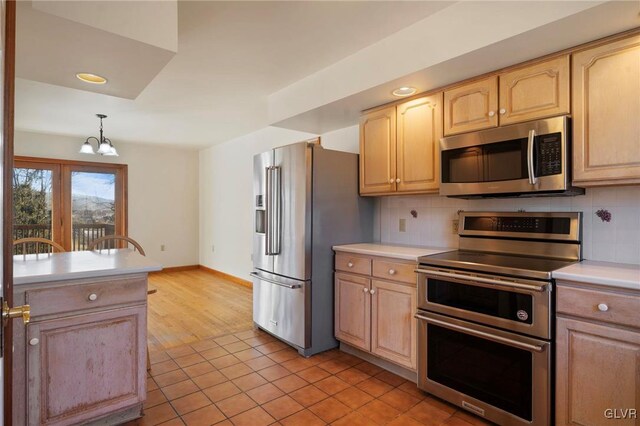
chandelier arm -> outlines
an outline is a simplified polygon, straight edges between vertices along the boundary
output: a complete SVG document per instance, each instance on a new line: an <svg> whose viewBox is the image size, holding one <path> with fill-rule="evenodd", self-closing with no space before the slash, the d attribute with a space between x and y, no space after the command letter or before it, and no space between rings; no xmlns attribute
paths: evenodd
<svg viewBox="0 0 640 426"><path fill-rule="evenodd" d="M99 142L98 138L91 136L86 139L85 143L89 143L91 139L95 140L98 144L99 147L100 141Z"/></svg>

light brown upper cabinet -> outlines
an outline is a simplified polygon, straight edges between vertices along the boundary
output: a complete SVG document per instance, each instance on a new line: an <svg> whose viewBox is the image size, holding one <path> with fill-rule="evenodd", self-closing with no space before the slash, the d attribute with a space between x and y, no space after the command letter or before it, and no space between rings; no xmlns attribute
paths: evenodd
<svg viewBox="0 0 640 426"><path fill-rule="evenodd" d="M499 77L499 125L505 125L547 117L568 114L570 110L570 63L569 54L502 74Z"/></svg>
<svg viewBox="0 0 640 426"><path fill-rule="evenodd" d="M482 80L476 81L448 90L444 92L444 132L445 136L472 131L484 129L498 126L498 76L492 76Z"/></svg>
<svg viewBox="0 0 640 426"><path fill-rule="evenodd" d="M367 113L361 120L360 137L360 194L365 195L381 195L399 193L416 193L437 192L439 185L439 141L442 136L442 92L432 95L419 98L391 107Z"/></svg>
<svg viewBox="0 0 640 426"><path fill-rule="evenodd" d="M360 126L360 194L372 194L393 192L396 188L396 107L393 106L366 114L362 117Z"/></svg>
<svg viewBox="0 0 640 426"><path fill-rule="evenodd" d="M573 183L579 186L592 186L622 184L640 184L640 35L636 35L573 54L572 77L573 129Z"/></svg>

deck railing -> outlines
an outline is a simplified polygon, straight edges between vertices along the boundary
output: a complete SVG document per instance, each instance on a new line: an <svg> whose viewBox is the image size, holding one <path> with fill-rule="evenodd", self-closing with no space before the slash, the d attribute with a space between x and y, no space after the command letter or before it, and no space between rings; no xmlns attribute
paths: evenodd
<svg viewBox="0 0 640 426"><path fill-rule="evenodd" d="M75 224L72 229L72 236L71 251L77 251L86 250L89 244L96 239L100 238L107 235L113 235L115 230L115 226L111 224ZM38 238L52 239L51 228L51 224L36 224L32 225L14 225L13 230L13 240L25 238L40 237ZM29 243L26 247L26 254L41 252L46 247L39 245ZM22 254L22 246L14 246L14 254Z"/></svg>

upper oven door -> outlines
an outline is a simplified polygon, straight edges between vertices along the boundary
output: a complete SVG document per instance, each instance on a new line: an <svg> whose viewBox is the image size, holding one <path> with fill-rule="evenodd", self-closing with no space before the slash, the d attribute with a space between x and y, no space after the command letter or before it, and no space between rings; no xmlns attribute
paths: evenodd
<svg viewBox="0 0 640 426"><path fill-rule="evenodd" d="M551 303L551 284L547 282L492 276L480 274L470 274L425 267L419 268L418 295L418 308L495 326L501 328L547 339L551 339L551 323L550 319Z"/></svg>
<svg viewBox="0 0 640 426"><path fill-rule="evenodd" d="M441 182L440 193L444 195L481 195L507 193L520 193L544 191L565 191L569 186L567 142L568 117L564 116L449 137L441 139Z"/></svg>

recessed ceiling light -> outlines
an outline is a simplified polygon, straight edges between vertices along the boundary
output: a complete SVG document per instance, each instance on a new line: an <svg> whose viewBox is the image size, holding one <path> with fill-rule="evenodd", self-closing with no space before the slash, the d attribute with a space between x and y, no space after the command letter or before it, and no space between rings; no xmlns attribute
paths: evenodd
<svg viewBox="0 0 640 426"><path fill-rule="evenodd" d="M404 97L412 95L416 93L417 89L413 87L405 86L393 90L392 94L395 96L400 97Z"/></svg>
<svg viewBox="0 0 640 426"><path fill-rule="evenodd" d="M77 72L76 77L82 81L85 82L93 84L103 84L107 83L107 79L101 76L95 74L89 73L78 73Z"/></svg>

